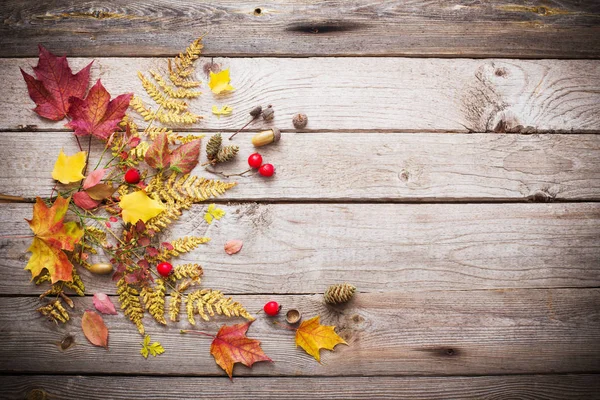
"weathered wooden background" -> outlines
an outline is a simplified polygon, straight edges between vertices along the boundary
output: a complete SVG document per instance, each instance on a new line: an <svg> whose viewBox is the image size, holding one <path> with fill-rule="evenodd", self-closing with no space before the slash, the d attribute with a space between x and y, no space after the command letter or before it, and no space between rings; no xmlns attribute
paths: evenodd
<svg viewBox="0 0 600 400"><path fill-rule="evenodd" d="M173 228L173 235L207 234L212 243L182 258L205 266L205 284L235 296L254 311L271 298L335 325L350 345L322 352L322 365L294 346L292 335L259 318L251 329L275 363L257 363L252 370L236 365L232 384L209 356L210 341L178 335L185 322L167 328L145 321L153 338L165 344L166 354L146 360L138 354L141 336L123 317L105 318L110 330L110 351L91 346L79 331L81 312L91 306L91 297L77 299L77 314L67 326L56 326L36 314L38 291L25 270L28 241L0 238L0 398L19 399L44 391L51 398L319 398L600 398L600 97L600 2L593 0L473 1L469 0L351 1L283 1L244 3L232 0L207 2L158 0L58 1L7 1L0 4L0 194L29 198L50 195L52 166L59 150L73 151L77 146L64 125L37 118L18 69L36 64L38 42L57 54L67 53L76 70L93 59L93 79L100 78L111 93L133 92L143 95L135 74L151 67L164 68L164 62L205 32L205 58L230 68L235 92L222 100L207 92L191 108L207 117L193 132L206 135L233 131L247 121L247 112L254 104L273 104L282 142L260 151L278 168L275 179L239 178L240 185L219 200L228 215L210 228L202 222L203 205L197 205ZM1 236L27 235L31 203L0 203ZM325 307L320 297L327 286L344 280L358 285L360 293L345 307ZM99 291L116 294L112 281L83 273L89 295ZM232 257L222 251L223 242L234 237L245 240L242 252ZM232 104L234 115L218 119L208 112L211 105ZM291 115L304 111L310 119L306 130L293 130ZM238 135L242 156L251 153L250 132ZM59 344L66 335L74 335L75 344L63 351ZM244 156L225 169L238 172L246 165ZM202 327L215 332L223 320ZM265 127L257 122L250 131Z"/></svg>

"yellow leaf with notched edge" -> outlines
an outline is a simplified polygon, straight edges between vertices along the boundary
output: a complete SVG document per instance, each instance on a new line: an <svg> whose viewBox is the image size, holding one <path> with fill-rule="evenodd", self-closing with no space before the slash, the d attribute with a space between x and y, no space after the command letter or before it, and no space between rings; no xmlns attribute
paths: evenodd
<svg viewBox="0 0 600 400"><path fill-rule="evenodd" d="M320 349L323 348L332 351L337 344L348 344L334 332L335 326L324 326L320 324L320 317L316 316L301 323L296 332L296 338L295 336L296 345L301 347L310 355L320 362Z"/></svg>
<svg viewBox="0 0 600 400"><path fill-rule="evenodd" d="M213 221L215 219L219 220L220 219L225 215L225 211L216 207L214 203L209 205L207 210L204 216L205 221L210 225Z"/></svg>
<svg viewBox="0 0 600 400"><path fill-rule="evenodd" d="M139 220L145 222L155 217L165 210L165 206L159 201L153 199L148 196L145 191L141 190L122 196L119 206L122 210L122 215L123 221L135 224Z"/></svg>
<svg viewBox="0 0 600 400"><path fill-rule="evenodd" d="M232 113L233 109L231 106L227 105L223 106L220 110L216 105L213 105L212 108L212 113L218 117L219 119L221 115L229 115Z"/></svg>
<svg viewBox="0 0 600 400"><path fill-rule="evenodd" d="M61 148L59 155L52 172L52 178L64 184L78 182L84 178L83 171L86 161L86 152L83 151L79 152L72 156L67 156Z"/></svg>
<svg viewBox="0 0 600 400"><path fill-rule="evenodd" d="M210 77L208 85L214 94L220 94L225 91L230 91L235 90L230 84L230 79L229 68L218 73L210 72Z"/></svg>

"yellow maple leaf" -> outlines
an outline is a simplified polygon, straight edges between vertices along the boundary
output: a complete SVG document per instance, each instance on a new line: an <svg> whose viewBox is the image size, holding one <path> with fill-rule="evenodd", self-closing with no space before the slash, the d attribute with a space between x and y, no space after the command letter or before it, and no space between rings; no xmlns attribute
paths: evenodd
<svg viewBox="0 0 600 400"><path fill-rule="evenodd" d="M229 115L232 113L233 109L231 106L227 105L223 106L220 110L216 105L213 105L212 108L212 112L215 116L216 114L219 119L221 115Z"/></svg>
<svg viewBox="0 0 600 400"><path fill-rule="evenodd" d="M210 72L210 77L208 85L214 94L220 94L225 91L230 91L235 90L230 84L230 79L229 68L218 73Z"/></svg>
<svg viewBox="0 0 600 400"><path fill-rule="evenodd" d="M52 172L52 178L64 184L77 182L84 178L83 171L86 161L86 152L83 151L79 152L72 156L67 156L61 148L59 155Z"/></svg>
<svg viewBox="0 0 600 400"><path fill-rule="evenodd" d="M326 326L320 325L320 316L317 316L302 322L296 331L296 338L295 336L296 345L301 347L310 355L320 362L320 355L319 350L322 348L332 351L337 344L347 344L341 337L336 334L334 330L335 326Z"/></svg>
<svg viewBox="0 0 600 400"><path fill-rule="evenodd" d="M161 202L151 198L147 195L145 191L141 190L122 196L119 205L122 210L122 215L123 221L135 224L139 220L145 222L155 217L165 210L165 206Z"/></svg>
<svg viewBox="0 0 600 400"><path fill-rule="evenodd" d="M219 208L218 209L214 203L209 205L207 210L204 216L205 221L209 224L213 223L213 219L217 219L218 220L222 218L226 213L225 211Z"/></svg>

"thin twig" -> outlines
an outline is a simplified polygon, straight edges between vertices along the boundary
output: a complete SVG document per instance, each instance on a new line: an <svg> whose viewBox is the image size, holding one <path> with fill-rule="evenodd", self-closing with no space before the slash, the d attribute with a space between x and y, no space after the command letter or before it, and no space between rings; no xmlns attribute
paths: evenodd
<svg viewBox="0 0 600 400"><path fill-rule="evenodd" d="M229 137L229 140L232 140L233 137L243 130L251 123L259 117L254 117L241 128Z"/></svg>
<svg viewBox="0 0 600 400"><path fill-rule="evenodd" d="M252 171L254 169L249 169L240 173L234 174L225 174L224 172L220 171L215 171L211 169L207 168L205 168L206 171L210 173L222 176L226 178L227 178L235 176L244 176L244 174L245 174Z"/></svg>

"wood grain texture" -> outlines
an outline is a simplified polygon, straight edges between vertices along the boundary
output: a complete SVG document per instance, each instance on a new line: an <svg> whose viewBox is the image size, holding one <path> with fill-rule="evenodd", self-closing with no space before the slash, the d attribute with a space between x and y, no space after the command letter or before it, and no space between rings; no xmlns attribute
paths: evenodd
<svg viewBox="0 0 600 400"><path fill-rule="evenodd" d="M356 377L298 378L276 377L236 377L232 383L226 378L179 377L75 376L40 376L10 375L0 376L0 386L3 390L2 395L7 400L20 400L32 395L37 390L44 390L50 398L71 399L76 400L131 399L132 395L149 400L166 398L186 400L192 398L219 399L245 398L282 399L308 397L323 399L440 399L471 399L542 398L552 400L587 399L598 399L600 390L600 376L589 374L576 375L554 375L550 376L534 375L470 377Z"/></svg>
<svg viewBox="0 0 600 400"><path fill-rule="evenodd" d="M171 55L180 51L194 38L208 32L210 41L206 51L210 56L232 55L251 56L379 55L388 56L539 57L544 58L567 57L600 57L600 7L595 0L586 0L574 2L536 0L525 3L499 1L475 2L431 0L390 1L370 2L365 0L299 1L273 0L265 2L247 3L231 0L206 2L153 0L131 2L124 0L76 3L66 0L48 2L11 0L3 2L0 8L0 38L1 57L31 56L36 53L36 43L43 42L61 52L86 56L142 56Z"/></svg>
<svg viewBox="0 0 600 400"><path fill-rule="evenodd" d="M226 193L221 199L233 201L385 201L402 202L425 201L531 201L600 200L600 135L525 135L400 133L291 133L283 133L280 143L259 149L264 158L276 166L277 174L267 181L256 174L230 178L238 182L238 186ZM5 132L0 135L0 159L11 160L0 171L0 190L2 194L27 197L50 197L54 184L50 173L61 149L70 155L78 151L75 138L69 132ZM236 174L247 169L247 156L257 150L250 143L251 133L241 133L233 143L239 144L241 151L235 161L217 166L215 170ZM94 140L90 165L95 165L103 149L102 143ZM198 166L193 174L215 179L224 179ZM203 150L201 162L207 161ZM207 144L210 133L202 141Z"/></svg>
<svg viewBox="0 0 600 400"><path fill-rule="evenodd" d="M164 237L170 239L188 235L209 236L211 242L179 258L178 262L197 262L204 266L204 284L227 293L323 293L327 286L348 280L356 284L361 292L374 292L424 290L464 290L490 288L600 287L600 203L548 204L279 204L248 204L221 206L228 214L208 228L202 217L206 206L196 205ZM0 248L0 294L40 294L43 290L30 282L30 273L23 269L29 257L27 250L31 239L4 239ZM2 235L31 235L24 218L31 218L31 204L1 204ZM100 291L115 293L115 288L109 277L83 275L90 294ZM223 250L225 242L232 239L244 240L244 247L240 253L229 257Z"/></svg>
<svg viewBox="0 0 600 400"><path fill-rule="evenodd" d="M275 110L274 125L283 130L293 130L292 116L301 111L309 118L307 129L313 131L346 130L422 131L427 132L487 132L491 131L532 132L600 132L600 61L572 60L508 60L369 58L356 58L254 59L240 58L236 59L214 59L225 68L230 68L233 85L237 90L227 95L216 97L203 85L204 94L190 103L190 109L206 117L196 128L215 131L238 130L250 119L248 112L257 104L272 104ZM44 120L31 111L34 105L29 98L19 67L29 70L37 61L33 59L0 59L0 71L3 75L0 85L2 96L0 111L0 130L64 130L64 123ZM92 83L99 77L113 96L125 92L144 93L136 71L167 68L165 59L108 58L95 60L92 70ZM213 104L233 106L232 116L217 118L209 112ZM79 70L92 59L70 59L75 71ZM255 130L270 126L261 120L250 126ZM198 79L206 79L199 66ZM200 67L209 59L199 60Z"/></svg>
<svg viewBox="0 0 600 400"><path fill-rule="evenodd" d="M252 369L236 366L233 375L287 376L474 375L535 373L597 372L600 368L600 289L565 289L402 292L359 294L346 306L333 308L323 304L321 295L276 296L270 295L234 296L251 310L259 310L267 299L301 310L305 318L320 314L324 324L335 325L349 346L339 345L334 352L322 351L322 365L294 345L294 333L273 324L273 319L260 316L252 325L247 335L260 340L265 353L273 359L274 363L256 363ZM133 325L120 314L103 318L109 330L109 350L91 346L80 332L81 315L84 309L92 307L91 298L77 299L69 325L58 326L38 315L35 309L41 303L37 298L0 297L0 340L3 344L0 370L12 373L54 373L59 365L61 373L158 375L225 376L209 353L211 338L180 334L179 330L190 326L186 319L165 328L145 318L146 329L153 339L160 341L167 350L161 357L145 359L139 355L141 337ZM197 325L201 331L215 333L222 324L234 321L219 319ZM75 344L61 351L60 341L67 335L73 336Z"/></svg>

